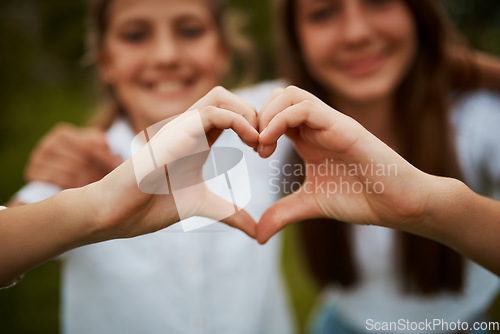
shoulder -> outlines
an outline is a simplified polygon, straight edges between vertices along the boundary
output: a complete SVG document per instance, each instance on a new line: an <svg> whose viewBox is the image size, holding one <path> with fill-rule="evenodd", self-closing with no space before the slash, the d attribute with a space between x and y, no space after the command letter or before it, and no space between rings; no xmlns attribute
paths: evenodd
<svg viewBox="0 0 500 334"><path fill-rule="evenodd" d="M491 91L483 90L476 90L474 91L468 92L455 97L453 101L453 115L454 121L459 123L466 122L482 122L490 120L495 121L500 121L500 95Z"/></svg>
<svg viewBox="0 0 500 334"><path fill-rule="evenodd" d="M478 90L456 97L454 101L452 118L455 131L457 147L463 169L467 180L472 189L482 194L490 194L491 190L491 180L498 180L500 176L500 147L498 144L500 141L500 116L500 95L489 91L482 90Z"/></svg>
<svg viewBox="0 0 500 334"><path fill-rule="evenodd" d="M452 123L459 138L461 137L480 145L484 145L485 143L498 138L500 123L500 95L490 91L482 90L476 90L454 97L452 108Z"/></svg>
<svg viewBox="0 0 500 334"><path fill-rule="evenodd" d="M246 87L239 89L235 90L232 92L246 100L250 103L256 107L254 108L260 109L265 102L269 97L273 91L275 89L279 87L285 87L286 83L281 80L274 80L270 81L265 81L252 86Z"/></svg>

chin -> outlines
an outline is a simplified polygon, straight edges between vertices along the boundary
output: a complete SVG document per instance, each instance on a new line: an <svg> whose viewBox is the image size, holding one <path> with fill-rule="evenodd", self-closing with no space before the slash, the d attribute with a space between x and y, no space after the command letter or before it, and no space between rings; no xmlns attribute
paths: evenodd
<svg viewBox="0 0 500 334"><path fill-rule="evenodd" d="M357 101L359 103L370 103L372 102L386 99L392 95L395 89L395 85L393 85L387 82L382 83L380 82L373 82L368 84L362 85L353 85L356 89L345 95L353 101Z"/></svg>
<svg viewBox="0 0 500 334"><path fill-rule="evenodd" d="M179 115L186 111L192 104L183 102L181 103L175 103L161 104L157 105L157 107L152 110L152 114L157 118L162 118L159 120L162 120L170 117Z"/></svg>

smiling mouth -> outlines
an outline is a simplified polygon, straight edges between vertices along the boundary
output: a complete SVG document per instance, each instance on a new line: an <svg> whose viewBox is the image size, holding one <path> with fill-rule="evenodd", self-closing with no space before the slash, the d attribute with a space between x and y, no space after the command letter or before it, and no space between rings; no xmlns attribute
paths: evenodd
<svg viewBox="0 0 500 334"><path fill-rule="evenodd" d="M160 95L164 95L168 96L177 94L182 93L191 86L193 85L194 81L193 79L189 79L185 80L165 80L147 83L145 87L149 90Z"/></svg>
<svg viewBox="0 0 500 334"><path fill-rule="evenodd" d="M375 55L377 56L368 57L360 59L355 61L349 62L341 66L342 71L351 76L363 76L371 74L379 69L383 64L385 59L384 55Z"/></svg>

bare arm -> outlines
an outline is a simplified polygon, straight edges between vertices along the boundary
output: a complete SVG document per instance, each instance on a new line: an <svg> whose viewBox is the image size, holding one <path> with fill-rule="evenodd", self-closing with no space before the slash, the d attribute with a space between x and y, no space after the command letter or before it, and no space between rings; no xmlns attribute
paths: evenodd
<svg viewBox="0 0 500 334"><path fill-rule="evenodd" d="M429 199L425 212L416 224L406 227L407 232L415 233L442 243L470 258L500 276L500 201L485 197L473 192L464 184L458 180L447 178L432 177L432 182L429 186Z"/></svg>
<svg viewBox="0 0 500 334"><path fill-rule="evenodd" d="M171 169L163 167L170 163L182 164L182 158L199 152L200 142L210 142L224 129L233 129L247 145L252 147L257 144L258 134L256 130L256 111L239 98L218 87L193 106L194 110L188 111L166 125L137 153L99 181L90 184L82 188L69 189L41 202L0 211L0 286L5 286L25 272L42 263L73 248L88 244L119 238L127 238L157 231L179 221L180 217L202 216L222 221L229 225L240 229L251 237L255 237L255 222L244 210L234 212L234 205L210 192L203 182L193 191L183 190L183 197L176 197L171 193L146 193L138 184L138 170L147 172L158 170L162 173L152 173L148 181L154 184L162 184L162 180L175 178L176 185L185 184L192 186L193 177L200 176L203 163L196 165L191 162L178 167L179 173L172 174ZM233 214L220 219L215 217L220 209L230 206ZM150 170L148 161L151 157L150 147L154 147L156 169ZM214 107L212 105L226 105L230 110Z"/></svg>
<svg viewBox="0 0 500 334"><path fill-rule="evenodd" d="M277 90L266 103L259 114L259 127L266 130L260 134L259 154L263 157L269 156L276 147L277 139L285 133L291 138L299 155L303 158L308 168L303 186L296 192L281 199L264 213L257 227L257 240L263 244L274 234L285 226L295 222L312 218L324 217L352 223L387 227L420 235L445 244L464 254L500 276L500 202L478 195L458 180L434 176L418 170L351 118L333 109L312 95L295 87L290 87L284 90ZM326 170L343 170L335 167L356 167L341 175L337 173L308 173L326 163L330 164ZM360 168L373 165L389 167L385 172L359 173ZM355 191L347 191L333 187L341 182L348 183Z"/></svg>
<svg viewBox="0 0 500 334"><path fill-rule="evenodd" d="M0 286L4 286L32 268L70 249L92 242L99 225L93 218L90 210L84 208L89 204L81 193L86 191L82 190L67 190L48 199L38 203L11 208L0 212L0 265Z"/></svg>

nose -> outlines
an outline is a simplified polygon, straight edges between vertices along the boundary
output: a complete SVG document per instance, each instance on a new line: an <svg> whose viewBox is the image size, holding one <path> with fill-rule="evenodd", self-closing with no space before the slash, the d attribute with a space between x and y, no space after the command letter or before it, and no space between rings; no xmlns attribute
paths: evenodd
<svg viewBox="0 0 500 334"><path fill-rule="evenodd" d="M168 67L177 66L179 59L179 48L173 35L173 34L168 31L159 31L153 39L150 52L150 57L151 63L155 66L164 67Z"/></svg>
<svg viewBox="0 0 500 334"><path fill-rule="evenodd" d="M352 47L362 46L368 41L372 32L372 28L370 24L368 16L363 7L360 0L350 0L345 2L343 25L343 39L346 44Z"/></svg>

